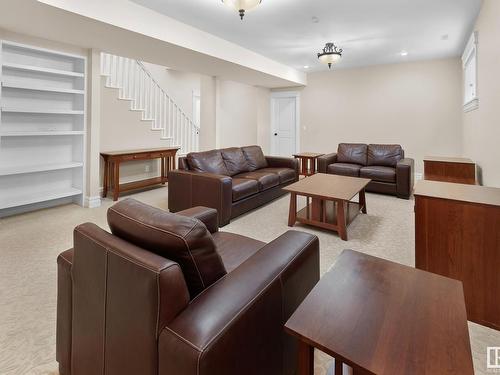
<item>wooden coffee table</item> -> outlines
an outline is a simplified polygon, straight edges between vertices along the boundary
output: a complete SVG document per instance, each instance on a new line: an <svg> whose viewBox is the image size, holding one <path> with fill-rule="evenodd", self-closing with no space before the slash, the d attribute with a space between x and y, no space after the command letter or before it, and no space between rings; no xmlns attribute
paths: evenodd
<svg viewBox="0 0 500 375"><path fill-rule="evenodd" d="M381 375L474 375L463 290L461 282L346 249L340 256L331 271L324 275L285 325L285 331L299 339L299 375L312 375L314 365L313 349L317 348L335 358L335 375L342 375L342 363L352 367L354 375L374 374Z"/></svg>
<svg viewBox="0 0 500 375"><path fill-rule="evenodd" d="M288 226L293 226L298 222L336 231L343 240L347 240L347 227L360 212L367 213L366 207L365 188L371 180L369 179L326 174L319 173L310 177L303 179L282 189L290 192L290 205ZM297 213L297 196L306 196L306 207ZM359 202L354 202L350 201L359 193Z"/></svg>
<svg viewBox="0 0 500 375"><path fill-rule="evenodd" d="M317 170L317 158L325 154L322 153L301 152L303 153L293 154L294 158L299 159L300 165L300 175L309 176L314 175Z"/></svg>

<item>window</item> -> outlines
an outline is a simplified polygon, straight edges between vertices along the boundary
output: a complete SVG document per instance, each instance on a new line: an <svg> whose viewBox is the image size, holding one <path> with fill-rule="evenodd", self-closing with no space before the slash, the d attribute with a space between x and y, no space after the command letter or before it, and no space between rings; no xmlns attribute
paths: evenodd
<svg viewBox="0 0 500 375"><path fill-rule="evenodd" d="M471 111L477 109L479 105L479 100L477 94L477 32L474 32L468 42L462 58L463 67L464 97L464 101L463 103L465 112Z"/></svg>

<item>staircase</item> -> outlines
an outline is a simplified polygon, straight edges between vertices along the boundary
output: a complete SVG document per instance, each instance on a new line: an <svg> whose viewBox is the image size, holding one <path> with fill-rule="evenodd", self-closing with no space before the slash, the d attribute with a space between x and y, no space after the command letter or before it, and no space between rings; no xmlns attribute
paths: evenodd
<svg viewBox="0 0 500 375"><path fill-rule="evenodd" d="M111 88L119 89L119 99L130 101L130 110L142 112L142 120L152 123L151 130L160 132L160 138L169 141L171 146L180 147L178 155L184 155L190 152L199 151L199 125L194 123L191 117L184 112L155 80L140 61L106 53L101 53L101 73L106 79L105 86Z"/></svg>

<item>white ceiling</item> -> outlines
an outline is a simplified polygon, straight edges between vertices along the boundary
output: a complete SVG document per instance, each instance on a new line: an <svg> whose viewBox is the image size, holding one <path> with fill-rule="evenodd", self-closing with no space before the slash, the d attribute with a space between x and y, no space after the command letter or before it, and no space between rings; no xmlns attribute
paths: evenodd
<svg viewBox="0 0 500 375"><path fill-rule="evenodd" d="M238 14L218 0L131 0L134 2L232 42L289 66L306 71L317 71L329 69L319 63L315 55L331 40L344 49L344 57L337 67L344 68L448 57L460 55L480 9L482 0L263 0L260 6L247 13L244 20L240 21ZM401 50L408 51L408 57L401 56ZM313 23L313 17L317 17L319 22ZM307 64L310 68L305 70Z"/></svg>

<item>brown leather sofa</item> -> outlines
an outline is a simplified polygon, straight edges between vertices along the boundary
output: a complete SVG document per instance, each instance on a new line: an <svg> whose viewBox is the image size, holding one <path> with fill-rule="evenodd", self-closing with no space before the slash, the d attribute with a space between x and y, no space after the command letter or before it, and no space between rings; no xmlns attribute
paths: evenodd
<svg viewBox="0 0 500 375"><path fill-rule="evenodd" d="M189 154L185 157L179 158L179 169L168 173L168 193L169 211L175 212L196 206L203 206L217 209L221 226L228 224L231 219L262 205L285 194L283 187L297 181L299 177L299 165L297 160L290 158L265 156L259 146L250 146L239 148L230 148Z"/></svg>
<svg viewBox="0 0 500 375"><path fill-rule="evenodd" d="M126 199L108 209L108 222L112 234L89 222L74 229L74 248L60 254L58 259L57 335L57 358L61 375L235 375L258 375L294 374L297 366L297 342L283 331L284 324L319 279L319 246L317 236L290 230L268 244L236 234L218 232L217 210L198 207L174 214L151 207L132 199Z"/></svg>
<svg viewBox="0 0 500 375"><path fill-rule="evenodd" d="M396 195L401 198L405 199L409 199L413 190L414 178L414 160L409 158L405 158L404 151L400 145L367 144L354 144L340 143L336 153L329 154L318 158L318 169L320 173L325 173L357 177L368 178L372 180L365 190L373 192Z"/></svg>

